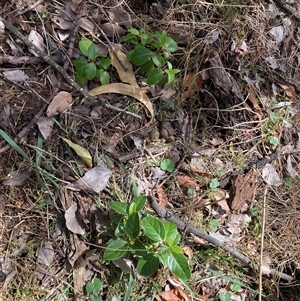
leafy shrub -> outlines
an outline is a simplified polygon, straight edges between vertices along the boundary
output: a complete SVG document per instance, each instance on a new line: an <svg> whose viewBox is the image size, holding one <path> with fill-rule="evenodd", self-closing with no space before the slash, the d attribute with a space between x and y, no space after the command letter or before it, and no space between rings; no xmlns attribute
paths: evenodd
<svg viewBox="0 0 300 301"><path fill-rule="evenodd" d="M105 57L98 52L97 45L90 40L86 38L81 38L79 45L80 50L83 55L78 57L74 62L75 69L76 73L76 81L79 85L83 85L89 80L96 78L100 80L101 84L107 84L110 82L110 78L109 73L105 70L107 70L111 63L110 59L107 58L107 54Z"/></svg>
<svg viewBox="0 0 300 301"><path fill-rule="evenodd" d="M135 65L139 67L141 71L147 73L147 84L151 85L156 84L160 85L165 83L165 73L167 76L169 84L174 85L175 79L175 74L179 73L180 69L173 69L172 65L169 60L172 52L177 51L177 43L170 37L169 37L165 31L158 31L154 34L150 32L143 32L134 28L130 28L128 34L121 38L121 41L126 41L134 45L136 47L128 53L128 59Z"/></svg>
<svg viewBox="0 0 300 301"><path fill-rule="evenodd" d="M183 251L179 244L181 237L176 225L173 222L167 221L162 222L158 219L150 215L142 216L141 212L146 202L146 196L138 196L129 204L122 202L114 201L110 202L110 206L116 213L111 216L111 220L116 224L115 233L115 237L108 241L104 254L104 260L114 260L127 257L131 255L138 259L136 268L138 273L143 276L149 276L156 272L161 265L166 268L169 268L172 273L183 280L188 280L191 274L187 259L183 253Z"/></svg>

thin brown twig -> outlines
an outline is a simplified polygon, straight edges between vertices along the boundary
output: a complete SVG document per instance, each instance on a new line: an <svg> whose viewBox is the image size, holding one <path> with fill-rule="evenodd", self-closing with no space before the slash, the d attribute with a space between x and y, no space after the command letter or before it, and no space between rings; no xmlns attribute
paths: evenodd
<svg viewBox="0 0 300 301"><path fill-rule="evenodd" d="M29 64L32 65L39 64L45 61L43 59L39 57L25 56L15 56L1 55L0 58L0 64L4 64L5 63L13 65ZM61 58L60 58L57 56L53 56L51 57L55 62L60 63L61 63Z"/></svg>
<svg viewBox="0 0 300 301"><path fill-rule="evenodd" d="M141 116L131 112L128 112L124 110L108 104L106 104L93 98L87 91L80 86L67 74L63 68L37 47L22 34L20 33L18 29L9 22L4 19L0 16L0 20L4 23L5 27L17 37L30 48L34 50L40 57L57 71L67 82L69 84L75 89L79 92L89 101L95 106L100 105L108 109L110 109L130 115L141 120Z"/></svg>

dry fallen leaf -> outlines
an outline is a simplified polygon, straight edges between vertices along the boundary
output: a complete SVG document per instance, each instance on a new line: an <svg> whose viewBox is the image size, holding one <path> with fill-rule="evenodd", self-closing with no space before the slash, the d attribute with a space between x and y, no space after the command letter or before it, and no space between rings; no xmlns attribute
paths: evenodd
<svg viewBox="0 0 300 301"><path fill-rule="evenodd" d="M48 267L50 266L54 258L55 254L52 244L48 241L44 241L37 250L36 254L38 263L44 265Z"/></svg>
<svg viewBox="0 0 300 301"><path fill-rule="evenodd" d="M294 87L281 84L278 85L285 91L285 92L287 96L294 100L296 100L297 95L296 94L295 89L294 91Z"/></svg>
<svg viewBox="0 0 300 301"><path fill-rule="evenodd" d="M179 185L185 188L198 188L199 186L197 182L192 178L186 175L182 176L178 175L177 177L176 175L176 178L178 182Z"/></svg>
<svg viewBox="0 0 300 301"><path fill-rule="evenodd" d="M154 113L152 104L150 100L145 93L144 94L141 90L130 85L119 83L111 83L113 84L109 84L97 87L88 92L92 96L109 93L116 93L124 95L130 96L138 100L147 108L150 113L152 118L154 117Z"/></svg>
<svg viewBox="0 0 300 301"><path fill-rule="evenodd" d="M30 78L26 75L24 71L20 70L8 70L3 72L4 77L11 81L20 82L26 81L26 80Z"/></svg>
<svg viewBox="0 0 300 301"><path fill-rule="evenodd" d="M262 177L265 181L268 184L272 186L272 185L277 187L281 185L282 183L282 181L279 176L277 172L274 167L270 164L266 164L262 171Z"/></svg>
<svg viewBox="0 0 300 301"><path fill-rule="evenodd" d="M52 131L54 122L51 118L42 116L42 117L39 118L37 122L38 128L41 134L46 141L48 137L49 137Z"/></svg>
<svg viewBox="0 0 300 301"><path fill-rule="evenodd" d="M77 234L82 235L85 233L84 229L79 223L78 219L79 213L77 212L78 208L78 207L77 203L73 203L67 210L65 213L66 227L73 233Z"/></svg>
<svg viewBox="0 0 300 301"><path fill-rule="evenodd" d="M168 203L168 198L163 188L164 187L158 186L157 189L157 197L159 201L159 205L163 208L165 208Z"/></svg>
<svg viewBox="0 0 300 301"><path fill-rule="evenodd" d="M62 113L71 107L72 103L72 96L70 93L63 91L61 91L55 96L49 105L47 111L47 116L50 117L51 117L60 113Z"/></svg>
<svg viewBox="0 0 300 301"><path fill-rule="evenodd" d="M197 92L201 89L202 83L202 77L200 73L195 74L193 73L188 73L185 77L183 83L183 85L184 91L181 97L181 101L185 100L185 99L193 96L193 93Z"/></svg>
<svg viewBox="0 0 300 301"><path fill-rule="evenodd" d="M88 168L91 168L92 166L92 158L88 150L87 150L81 146L77 144L76 144L69 140L65 138L62 138L76 153L82 160Z"/></svg>
<svg viewBox="0 0 300 301"><path fill-rule="evenodd" d="M183 249L184 254L188 256L189 259L192 259L193 257L193 252L191 248L187 246L185 246L181 249Z"/></svg>
<svg viewBox="0 0 300 301"><path fill-rule="evenodd" d="M112 172L111 171L111 170L104 166L97 166L90 170L85 174L83 178L81 178L75 182L70 184L65 187L69 189L76 191L92 189L94 192L98 193L105 189L107 185Z"/></svg>
<svg viewBox="0 0 300 301"><path fill-rule="evenodd" d="M33 30L32 30L29 35L28 37L29 41L30 41L38 48L42 51L44 52L44 44L42 36L37 32ZM34 56L39 57L39 55L33 50L29 48L29 52L33 54Z"/></svg>
<svg viewBox="0 0 300 301"><path fill-rule="evenodd" d="M25 171L17 172L13 172L9 174L2 184L5 186L9 186L13 187L18 186L22 186L24 183L31 175L32 174L30 170L23 170Z"/></svg>
<svg viewBox="0 0 300 301"><path fill-rule="evenodd" d="M118 47L114 47L113 52L110 48L109 50L109 54L111 61L112 64L116 69L118 73L119 77L123 82L131 84L134 88L139 88L138 84L135 77L133 70L132 65L127 58L126 54L121 51ZM128 70L124 70L125 67Z"/></svg>

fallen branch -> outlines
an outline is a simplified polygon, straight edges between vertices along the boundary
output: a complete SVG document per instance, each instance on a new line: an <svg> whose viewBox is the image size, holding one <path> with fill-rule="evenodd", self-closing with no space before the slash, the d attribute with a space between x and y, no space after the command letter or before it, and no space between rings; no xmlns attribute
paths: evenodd
<svg viewBox="0 0 300 301"><path fill-rule="evenodd" d="M253 264L249 258L233 248L228 246L224 243L201 230L195 227L187 225L182 221L174 216L168 211L164 208L161 207L153 196L147 196L150 202L152 207L156 213L159 217L173 222L177 225L178 229L185 232L185 233L192 234L209 242L214 246L221 248L240 261L244 264L252 268L257 271L259 271L259 267L257 264ZM279 278L283 280L290 281L294 281L297 280L293 277L284 273L279 272L273 269L268 271L268 275Z"/></svg>
<svg viewBox="0 0 300 301"><path fill-rule="evenodd" d="M19 56L21 57L15 56L11 56L3 55L5 56L0 56L0 64L9 63L7 64L15 65L28 64L33 65L41 63L45 61L43 59L39 57L25 56ZM58 57L58 56L55 56L51 57L55 62L60 63L61 63L61 58Z"/></svg>
<svg viewBox="0 0 300 301"><path fill-rule="evenodd" d="M89 95L87 91L77 84L65 71L62 67L55 62L52 58L47 55L37 47L23 35L19 31L18 29L9 22L4 19L0 16L0 20L4 23L6 29L7 29L17 37L25 44L30 48L36 52L40 57L57 71L72 87L78 91L89 101L95 106L100 105L108 109L111 109L120 112L125 113L141 120L141 116L124 110L102 102L95 99Z"/></svg>

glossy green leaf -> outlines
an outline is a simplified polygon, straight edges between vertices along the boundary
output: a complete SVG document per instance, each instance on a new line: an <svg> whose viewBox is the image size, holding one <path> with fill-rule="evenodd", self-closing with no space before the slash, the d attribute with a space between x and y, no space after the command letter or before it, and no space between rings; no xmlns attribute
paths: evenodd
<svg viewBox="0 0 300 301"><path fill-rule="evenodd" d="M173 52L177 50L177 44L171 37L167 37L164 43L163 48L165 50L169 52Z"/></svg>
<svg viewBox="0 0 300 301"><path fill-rule="evenodd" d="M89 46L88 51L88 58L91 60L95 60L99 54L98 51L96 44L93 43Z"/></svg>
<svg viewBox="0 0 300 301"><path fill-rule="evenodd" d="M105 85L110 83L110 76L108 72L103 70L101 70L100 75L100 81L102 85Z"/></svg>
<svg viewBox="0 0 300 301"><path fill-rule="evenodd" d="M140 220L138 212L132 212L134 213L130 214L126 222L125 227L125 232L130 238L134 240L135 239L138 237L140 230Z"/></svg>
<svg viewBox="0 0 300 301"><path fill-rule="evenodd" d="M103 259L106 260L114 260L120 258L126 254L127 250L127 242L123 240L118 238L113 238L115 239L110 239L108 243L104 252Z"/></svg>
<svg viewBox="0 0 300 301"><path fill-rule="evenodd" d="M150 44L150 46L153 39L153 34L151 33L142 33L141 35L140 33L141 43L141 44L145 45Z"/></svg>
<svg viewBox="0 0 300 301"><path fill-rule="evenodd" d="M157 40L161 47L163 47L166 41L167 37L167 33L164 31L158 31L157 30L156 35Z"/></svg>
<svg viewBox="0 0 300 301"><path fill-rule="evenodd" d="M105 71L111 64L111 60L109 59L103 59L100 61L100 65Z"/></svg>
<svg viewBox="0 0 300 301"><path fill-rule="evenodd" d="M95 77L96 73L96 65L93 63L88 63L88 64L84 66L81 68L80 69L83 75L84 73L85 77L89 80L91 80Z"/></svg>
<svg viewBox="0 0 300 301"><path fill-rule="evenodd" d="M137 36L135 35L139 35L139 30L138 30L135 28L129 28L128 31L129 32L134 35Z"/></svg>
<svg viewBox="0 0 300 301"><path fill-rule="evenodd" d="M180 234L178 231L177 227L175 223L169 221L165 221L164 223L163 221L163 225L165 229L165 234L166 240L169 245L169 246L176 245L180 242L180 238L181 238Z"/></svg>
<svg viewBox="0 0 300 301"><path fill-rule="evenodd" d="M123 215L127 215L128 206L129 205L123 202L111 201L109 204L111 208L115 210L118 213Z"/></svg>
<svg viewBox="0 0 300 301"><path fill-rule="evenodd" d="M159 259L152 254L149 254L143 257L138 261L137 268L138 273L142 276L146 276L144 277L150 276L158 270L159 264Z"/></svg>
<svg viewBox="0 0 300 301"><path fill-rule="evenodd" d="M148 72L154 68L154 65L152 60L150 60L146 61L143 65L140 66L140 70L143 72Z"/></svg>
<svg viewBox="0 0 300 301"><path fill-rule="evenodd" d="M89 56L89 47L94 43L89 39L85 38L81 38L81 40L79 42L79 48L82 53L87 57Z"/></svg>
<svg viewBox="0 0 300 301"><path fill-rule="evenodd" d="M150 58L151 52L149 49L143 46L138 46L131 52L130 57L130 59L132 63L138 66L142 65L143 64Z"/></svg>
<svg viewBox="0 0 300 301"><path fill-rule="evenodd" d="M152 60L155 65L159 68L163 66L164 62L164 59L161 55L155 54L153 55L152 56Z"/></svg>
<svg viewBox="0 0 300 301"><path fill-rule="evenodd" d="M179 278L185 280L186 280L190 279L191 275L190 269L186 257L182 254L174 252L172 252L169 254L168 261L168 266L171 272Z"/></svg>
<svg viewBox="0 0 300 301"><path fill-rule="evenodd" d="M142 226L146 236L150 238L152 240L158 242L163 241L165 238L165 230L163 225L162 222L155 218L151 216L148 216L142 219Z"/></svg>
<svg viewBox="0 0 300 301"><path fill-rule="evenodd" d="M146 196L140 195L142 196L135 197L132 202L136 204L136 211L139 212L143 209L147 200Z"/></svg>
<svg viewBox="0 0 300 301"><path fill-rule="evenodd" d="M128 34L122 37L121 37L120 41L123 42L128 42L132 44L136 45L138 44L138 40L136 36L134 34L130 33L128 33Z"/></svg>
<svg viewBox="0 0 300 301"><path fill-rule="evenodd" d="M162 71L158 69L153 69L149 71L147 79L147 83L148 85L159 84L163 79L164 75Z"/></svg>
<svg viewBox="0 0 300 301"><path fill-rule="evenodd" d="M128 213L131 214L134 212L137 212L137 208L136 203L131 203L129 206Z"/></svg>

